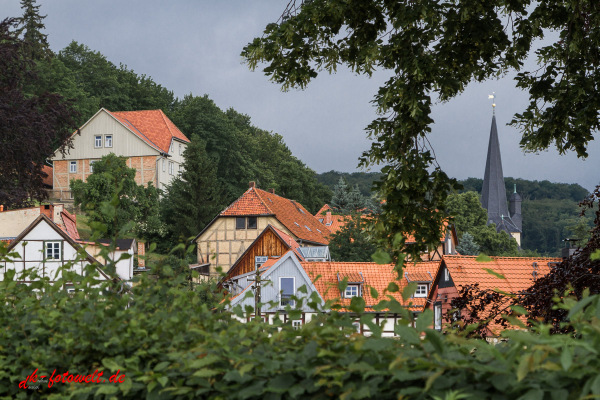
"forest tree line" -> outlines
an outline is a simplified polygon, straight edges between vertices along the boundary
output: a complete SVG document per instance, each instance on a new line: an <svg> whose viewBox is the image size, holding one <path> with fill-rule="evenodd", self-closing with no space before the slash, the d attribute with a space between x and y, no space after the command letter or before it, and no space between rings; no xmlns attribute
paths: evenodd
<svg viewBox="0 0 600 400"><path fill-rule="evenodd" d="M580 217L578 205L590 192L578 184L558 183L553 183L546 180L540 181L506 177L505 183L507 198L513 193L515 183L517 191L522 199L523 232L522 239L522 245L523 249L537 252L543 255L554 256L560 256L560 248L565 246L563 240L567 238L576 238L585 239L586 231L591 229L593 220L589 217ZM360 172L350 173L334 171L331 171L316 175L319 181L333 189L342 176L351 187L357 185L363 195L369 195L372 183L381 177L381 173L375 172ZM459 193L471 191L481 194L483 180L478 178L469 178L458 182L464 187Z"/></svg>

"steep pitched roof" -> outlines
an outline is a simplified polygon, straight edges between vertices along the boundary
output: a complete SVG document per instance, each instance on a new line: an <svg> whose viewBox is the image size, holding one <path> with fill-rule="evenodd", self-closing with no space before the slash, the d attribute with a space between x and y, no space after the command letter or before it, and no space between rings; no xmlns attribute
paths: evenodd
<svg viewBox="0 0 600 400"><path fill-rule="evenodd" d="M448 268L451 278L458 290L462 286L477 283L481 289L498 289L505 292L514 293L527 289L534 283L534 277L538 278L547 274L550 270L550 265L561 261L561 258L552 258L542 257L538 258L520 257L491 257L492 261L486 262L480 262L476 261L477 256L462 256L444 255L442 263ZM487 268L504 276L507 279L502 279L486 271Z"/></svg>
<svg viewBox="0 0 600 400"><path fill-rule="evenodd" d="M512 222L508 209L505 185L503 175L499 141L495 115L492 120L484 178L481 195L481 200L482 206L488 211L488 220L496 224L498 230L504 230L508 232L518 232L522 231Z"/></svg>
<svg viewBox="0 0 600 400"><path fill-rule="evenodd" d="M169 153L170 146L173 139L177 139L184 142L189 143L190 141L161 110L124 111L112 112L105 110L111 115L124 125L141 139L148 144L164 153Z"/></svg>
<svg viewBox="0 0 600 400"><path fill-rule="evenodd" d="M39 224L45 222L66 241L78 251L80 250L84 250L79 243L75 242L68 234L44 214L40 214L37 218L10 243L7 250L10 251L19 243ZM99 262L86 251L85 250L86 259L90 264L95 265L99 273L107 279L111 279L102 269Z"/></svg>
<svg viewBox="0 0 600 400"><path fill-rule="evenodd" d="M65 210L63 210L60 214L63 223L58 226L65 231L70 238L76 241L80 241L80 237L76 225L76 216L72 214Z"/></svg>
<svg viewBox="0 0 600 400"><path fill-rule="evenodd" d="M244 194L218 215L223 216L265 216L272 215L288 229L294 235L301 240L315 243L328 244L330 231L323 225L298 202L277 195L251 186Z"/></svg>
<svg viewBox="0 0 600 400"><path fill-rule="evenodd" d="M422 311L427 299L423 297L417 297L404 301L401 294L403 289L408 285L409 281L404 277L398 280L398 275L391 264L382 265L374 263L356 262L301 262L302 266L313 282L318 275L322 276L314 284L321 296L326 300L332 300L344 307L349 307L351 299L342 297L337 285L344 277L348 277L348 282L359 282L363 283L362 296L365 301L367 309L371 308L388 295L392 296L401 304L413 311ZM428 261L415 264L407 264L404 269L405 274L416 276L425 276L427 280L416 280L420 282L431 282L431 277L436 275L440 265L440 261ZM386 291L390 282L395 282L400 288L399 292L390 293ZM374 288L380 294L378 299L372 297L370 288Z"/></svg>

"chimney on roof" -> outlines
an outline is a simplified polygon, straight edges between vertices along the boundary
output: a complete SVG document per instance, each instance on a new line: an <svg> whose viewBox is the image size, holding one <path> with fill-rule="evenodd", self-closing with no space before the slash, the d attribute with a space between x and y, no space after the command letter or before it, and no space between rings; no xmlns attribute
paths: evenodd
<svg viewBox="0 0 600 400"><path fill-rule="evenodd" d="M267 191L270 193L275 194L275 192L274 188L271 188Z"/></svg>
<svg viewBox="0 0 600 400"><path fill-rule="evenodd" d="M249 188L255 188L256 186L256 185L255 181L250 181L249 184Z"/></svg>
<svg viewBox="0 0 600 400"><path fill-rule="evenodd" d="M325 220L325 225L328 226L332 224L332 215L331 211L327 211L326 213Z"/></svg>

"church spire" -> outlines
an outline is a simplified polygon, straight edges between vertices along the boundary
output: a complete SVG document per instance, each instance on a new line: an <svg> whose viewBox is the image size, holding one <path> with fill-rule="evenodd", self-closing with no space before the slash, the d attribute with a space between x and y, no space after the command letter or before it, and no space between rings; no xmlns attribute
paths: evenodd
<svg viewBox="0 0 600 400"><path fill-rule="evenodd" d="M495 115L493 115L492 120L484 178L482 190L482 206L488 210L488 220L498 225L502 220L502 216L509 216L507 202L506 191L504 182L498 134Z"/></svg>

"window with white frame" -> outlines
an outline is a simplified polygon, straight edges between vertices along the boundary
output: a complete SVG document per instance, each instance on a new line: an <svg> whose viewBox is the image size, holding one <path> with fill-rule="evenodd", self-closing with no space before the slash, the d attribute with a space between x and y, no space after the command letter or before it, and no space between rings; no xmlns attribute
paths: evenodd
<svg viewBox="0 0 600 400"><path fill-rule="evenodd" d="M437 330L441 330L442 326L442 307L441 303L436 303L434 306L434 328Z"/></svg>
<svg viewBox="0 0 600 400"><path fill-rule="evenodd" d="M347 298L356 297L360 296L360 289L359 285L353 284L347 286L344 293L344 297Z"/></svg>
<svg viewBox="0 0 600 400"><path fill-rule="evenodd" d="M280 301L280 306L284 307L284 306L288 305L293 306L293 301L291 297L295 294L295 277L279 277Z"/></svg>
<svg viewBox="0 0 600 400"><path fill-rule="evenodd" d="M357 333L361 333L361 323L357 321L353 322L352 324Z"/></svg>
<svg viewBox="0 0 600 400"><path fill-rule="evenodd" d="M170 161L169 164L169 174L172 175L174 174L174 163Z"/></svg>
<svg viewBox="0 0 600 400"><path fill-rule="evenodd" d="M105 135L105 147L110 148L114 147L113 146L113 136L111 135Z"/></svg>
<svg viewBox="0 0 600 400"><path fill-rule="evenodd" d="M268 260L268 256L255 256L255 268L259 268Z"/></svg>
<svg viewBox="0 0 600 400"><path fill-rule="evenodd" d="M48 259L60 260L61 258L61 242L59 241L57 242L45 242L45 258Z"/></svg>
<svg viewBox="0 0 600 400"><path fill-rule="evenodd" d="M96 135L95 138L94 143L94 147L97 148L101 148L102 146L102 136L100 135Z"/></svg>
<svg viewBox="0 0 600 400"><path fill-rule="evenodd" d="M70 161L69 164L69 172L72 173L76 173L77 171L77 161Z"/></svg>
<svg viewBox="0 0 600 400"><path fill-rule="evenodd" d="M165 172L166 170L166 159L163 158L162 161L162 171Z"/></svg>
<svg viewBox="0 0 600 400"><path fill-rule="evenodd" d="M414 297L427 297L427 293L428 285L426 284L418 284L417 288L415 292Z"/></svg>
<svg viewBox="0 0 600 400"><path fill-rule="evenodd" d="M292 324L293 329L297 330L301 328L302 326L302 320L294 320L293 319Z"/></svg>
<svg viewBox="0 0 600 400"><path fill-rule="evenodd" d="M97 160L90 160L89 165L89 169L90 173L93 173L93 164L97 162Z"/></svg>
<svg viewBox="0 0 600 400"><path fill-rule="evenodd" d="M450 277L449 272L447 268L445 268L444 271L444 279L446 282L450 281Z"/></svg>

